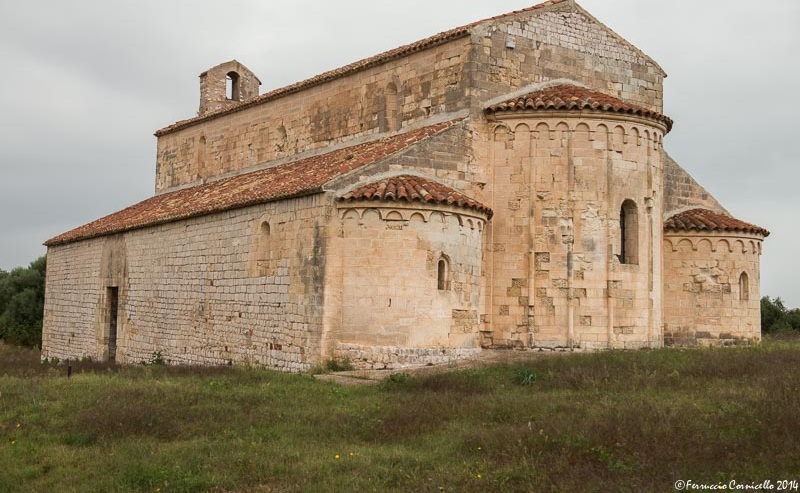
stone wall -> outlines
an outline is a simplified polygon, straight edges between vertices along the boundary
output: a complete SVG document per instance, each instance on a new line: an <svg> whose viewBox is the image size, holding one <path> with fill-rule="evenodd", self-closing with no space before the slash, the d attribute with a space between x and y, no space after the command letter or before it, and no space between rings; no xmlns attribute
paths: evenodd
<svg viewBox="0 0 800 493"><path fill-rule="evenodd" d="M424 206L419 203L340 203L339 215L342 221L341 234L332 250L341 253L336 272L329 272L330 289L342 295L330 309L339 313L328 337L332 350L341 352L340 343L369 347L428 348L479 348L479 315L482 299L482 234L486 218L449 206Z"/></svg>
<svg viewBox="0 0 800 493"><path fill-rule="evenodd" d="M102 289L101 278L101 260L104 242L104 238L97 238L47 249L47 261L46 292L42 339L42 357L64 359L88 356L97 358L98 346L95 330L95 318L98 310L102 310L100 294Z"/></svg>
<svg viewBox="0 0 800 493"><path fill-rule="evenodd" d="M760 324L760 259L762 240L759 236L718 233L703 234L666 232L664 238L664 340L666 345L684 346L705 345L722 345L757 342L761 339Z"/></svg>
<svg viewBox="0 0 800 493"><path fill-rule="evenodd" d="M730 215L724 207L684 169L665 152L664 159L664 184L665 218L672 215L678 211L696 207L707 209L727 215Z"/></svg>
<svg viewBox="0 0 800 493"><path fill-rule="evenodd" d="M312 87L267 101L240 111L209 119L197 124L159 135L157 155L156 191L161 192L183 185L227 173L234 173L260 164L306 152L314 152L356 137L397 130L423 120L434 114L454 112L467 108L466 87L463 67L469 51L469 38L462 39L422 51Z"/></svg>
<svg viewBox="0 0 800 493"><path fill-rule="evenodd" d="M491 343L498 346L534 346L631 347L660 345L661 307L661 191L663 180L661 159L662 129L645 120L613 120L597 114L578 117L574 114L506 117L486 127L488 148L476 150L479 159L491 163L486 191L495 214L487 229L489 284L487 291L489 311L483 317L493 330ZM636 225L628 230L628 251L637 253L635 260L621 261L620 210L626 200L635 204Z"/></svg>
<svg viewBox="0 0 800 493"><path fill-rule="evenodd" d="M593 89L661 113L663 109L663 70L640 51L611 32L581 9L566 3L552 11L523 13L480 25L473 36L473 53L468 68L473 85L474 107L478 110L488 100L528 85L563 78L575 80Z"/></svg>
<svg viewBox="0 0 800 493"><path fill-rule="evenodd" d="M424 140L400 153L393 155L389 158L373 164L367 168L356 173L350 173L328 184L328 188L341 190L362 183L375 180L377 176L396 174L402 171L414 170L454 188L479 201L483 201L486 197L484 191L486 176L486 162L477 163L473 155L473 130L469 118L430 138Z"/></svg>
<svg viewBox="0 0 800 493"><path fill-rule="evenodd" d="M315 195L205 216L133 231L117 237L98 238L50 248L51 267L47 277L47 307L44 330L43 355L62 358L85 356L103 360L107 355L108 331L107 287L119 287L118 337L116 360L125 364L150 360L157 351L169 363L194 364L255 363L285 371L301 371L319 363L325 281L325 247L330 207L327 196ZM123 244L126 251L124 265L107 259L118 258ZM103 255L105 247L112 255Z"/></svg>

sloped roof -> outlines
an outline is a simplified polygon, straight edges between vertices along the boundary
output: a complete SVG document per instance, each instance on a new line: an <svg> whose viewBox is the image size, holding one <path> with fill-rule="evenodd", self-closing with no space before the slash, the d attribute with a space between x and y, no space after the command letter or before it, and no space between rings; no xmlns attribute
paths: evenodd
<svg viewBox="0 0 800 493"><path fill-rule="evenodd" d="M451 205L474 210L484 213L491 217L493 211L485 205L444 184L423 177L408 175L401 175L383 179L360 186L339 198L340 201L355 201L359 200L374 201L397 201L418 202L426 204Z"/></svg>
<svg viewBox="0 0 800 493"><path fill-rule="evenodd" d="M523 111L529 110L536 111L558 110L573 111L590 110L612 112L649 118L660 122L666 126L668 133L671 129L673 123L671 119L657 112L626 102L610 95L572 84L560 84L515 97L499 103L490 105L484 110L488 113L497 113Z"/></svg>
<svg viewBox="0 0 800 493"><path fill-rule="evenodd" d="M501 19L510 16L543 9L561 4L574 2L571 0L548 0L533 6L480 20L436 34L416 42L398 47L387 51L323 73L310 78L266 93L257 97L218 111L180 121L156 131L155 135L160 136L191 125L199 121L213 118L238 111L306 89L375 66L430 48L449 42L456 39L468 36L472 28L489 21ZM620 40L625 40L595 19L584 10L579 9ZM653 61L650 57L642 53L648 60Z"/></svg>
<svg viewBox="0 0 800 493"><path fill-rule="evenodd" d="M450 127L457 122L448 121L382 139L356 145L264 169L154 196L127 208L57 236L44 243L47 247L89 238L111 234L276 200L322 192L324 184L341 175L390 156Z"/></svg>
<svg viewBox="0 0 800 493"><path fill-rule="evenodd" d="M689 231L700 232L707 231L738 232L759 235L766 237L770 235L769 231L756 225L750 224L732 217L715 212L707 209L696 208L673 215L665 221L664 227L665 231Z"/></svg>

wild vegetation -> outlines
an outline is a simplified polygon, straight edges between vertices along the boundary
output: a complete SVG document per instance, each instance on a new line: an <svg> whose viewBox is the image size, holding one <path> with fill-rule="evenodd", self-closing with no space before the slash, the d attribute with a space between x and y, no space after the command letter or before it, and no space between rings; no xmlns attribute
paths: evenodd
<svg viewBox="0 0 800 493"><path fill-rule="evenodd" d="M40 346L46 260L43 256L26 267L0 273L0 491L312 491L670 491L678 479L711 484L800 478L800 309L787 309L780 298L762 297L762 328L766 336L762 346L745 348L637 351L533 357L530 361L423 376L398 373L376 386L344 387L303 375L287 375L256 368L168 367L157 352L146 365L121 367L90 361L40 363L38 351L11 345ZM347 369L332 361L326 371Z"/></svg>
<svg viewBox="0 0 800 493"><path fill-rule="evenodd" d="M796 308L791 309L787 309L784 304L783 300L779 297L773 299L768 296L764 296L761 300L761 324L763 333L772 333L792 331L796 331L800 332L800 309Z"/></svg>
<svg viewBox="0 0 800 493"><path fill-rule="evenodd" d="M66 378L66 365L41 364L36 351L0 345L0 491L182 491L671 491L677 479L711 484L800 478L800 339L785 336L779 340L767 339L760 347L713 349L620 351L589 354L535 356L529 361L422 376L399 374L375 386L345 387L304 375L287 375L254 368L189 368L153 364L120 368L90 361L72 363L72 378Z"/></svg>
<svg viewBox="0 0 800 493"><path fill-rule="evenodd" d="M41 336L44 301L46 257L42 256L30 264L27 268L19 267L7 273L0 268L0 339L12 344L22 345L32 347L41 345Z"/></svg>

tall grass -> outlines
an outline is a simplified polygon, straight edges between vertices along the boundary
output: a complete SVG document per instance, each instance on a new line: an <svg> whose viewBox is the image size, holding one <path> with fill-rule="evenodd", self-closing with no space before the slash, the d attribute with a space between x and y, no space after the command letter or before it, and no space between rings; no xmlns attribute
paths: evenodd
<svg viewBox="0 0 800 493"><path fill-rule="evenodd" d="M535 358L530 361L416 377L400 376L373 387L343 387L302 375L287 375L254 368L114 367L87 362L73 362L73 375L68 380L64 366L40 365L37 353L0 346L0 491L417 491L671 491L676 479L704 482L800 479L800 340L788 340L750 348L616 352Z"/></svg>

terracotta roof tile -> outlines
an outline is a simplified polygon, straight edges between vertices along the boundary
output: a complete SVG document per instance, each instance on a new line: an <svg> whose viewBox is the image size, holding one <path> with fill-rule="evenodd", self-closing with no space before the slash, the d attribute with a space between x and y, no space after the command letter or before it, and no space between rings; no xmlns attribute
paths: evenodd
<svg viewBox="0 0 800 493"><path fill-rule="evenodd" d="M596 91L575 85L567 84L561 84L510 99L506 101L492 105L486 108L486 113L498 113L531 110L535 111L558 110L575 111L586 110L605 111L639 116L653 119L665 124L668 133L673 123L671 119L657 112L635 105L627 103L615 97Z"/></svg>
<svg viewBox="0 0 800 493"><path fill-rule="evenodd" d="M245 109L290 94L375 66L469 35L471 29L484 22L499 19L507 16L541 9L569 1L570 0L548 0L539 4L529 7L478 21L439 33L419 41L392 49L387 51L323 73L302 81L269 92L236 105L211 113L180 121L155 132L155 136L160 136L204 120L213 118Z"/></svg>
<svg viewBox="0 0 800 493"><path fill-rule="evenodd" d="M697 208L678 213L674 215L665 221L664 227L665 231L714 231L737 232L760 235L766 238L770 234L768 230L752 224L707 209Z"/></svg>
<svg viewBox="0 0 800 493"><path fill-rule="evenodd" d="M389 156L452 126L455 122L449 121L386 138L349 147L217 181L154 196L127 208L57 236L47 241L44 245L51 246L130 230L271 201L321 192L323 185L336 177Z"/></svg>
<svg viewBox="0 0 800 493"><path fill-rule="evenodd" d="M441 205L451 205L474 210L484 213L491 217L493 211L483 204L468 197L462 193L441 183L421 177L408 175L403 175L387 178L361 186L340 197L340 201L355 201L359 200L374 201L402 201Z"/></svg>

